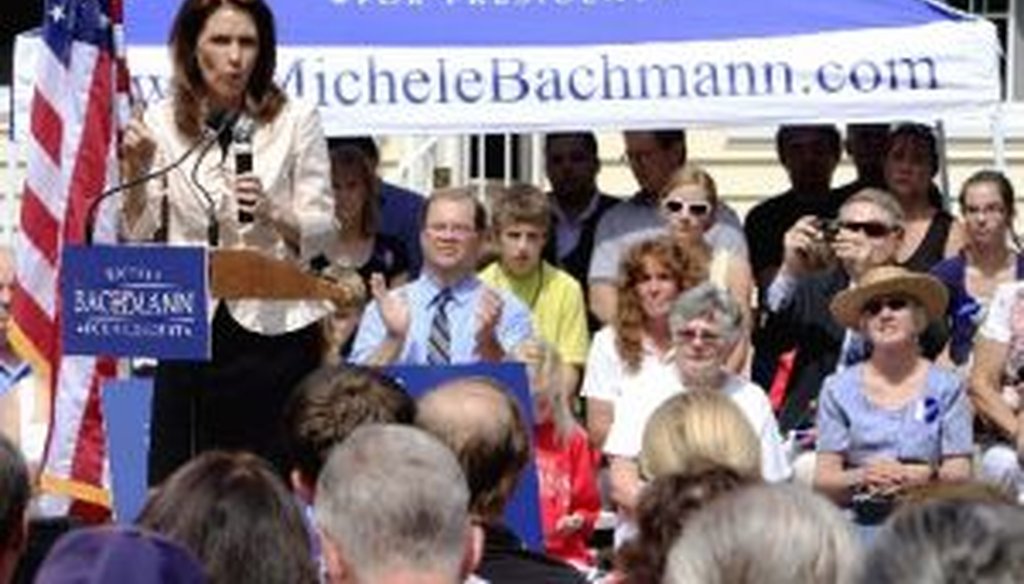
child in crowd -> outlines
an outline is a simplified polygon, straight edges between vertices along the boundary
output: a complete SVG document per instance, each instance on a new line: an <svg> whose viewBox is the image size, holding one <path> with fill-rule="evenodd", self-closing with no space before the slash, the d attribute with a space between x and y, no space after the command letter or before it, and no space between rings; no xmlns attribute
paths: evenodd
<svg viewBox="0 0 1024 584"><path fill-rule="evenodd" d="M598 454L590 448L586 432L573 418L567 400L568 393L563 383L561 359L554 348L540 340L533 340L525 343L517 349L518 357L527 364L534 405L534 443L539 480L540 500L545 550L548 554L568 562L582 570L594 567L595 557L587 545L600 509L600 498L597 487L596 477Z"/></svg>
<svg viewBox="0 0 1024 584"><path fill-rule="evenodd" d="M542 260L542 252L547 240L551 217L550 205L546 195L537 188L527 185L514 185L495 195L492 201L493 232L499 254L499 259L480 272L480 279L492 287L510 291L529 306L535 327L541 337L556 348L564 362L563 380L566 387L573 389L577 387L588 350L589 338L583 294L578 282L569 274Z"/></svg>

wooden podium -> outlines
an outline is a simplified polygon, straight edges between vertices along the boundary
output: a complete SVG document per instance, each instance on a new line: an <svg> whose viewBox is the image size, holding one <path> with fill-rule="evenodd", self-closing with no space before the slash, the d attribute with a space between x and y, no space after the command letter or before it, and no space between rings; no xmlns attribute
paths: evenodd
<svg viewBox="0 0 1024 584"><path fill-rule="evenodd" d="M330 300L340 307L359 305L365 300L365 290L359 275L352 272L343 275L336 280L304 272L292 263L265 255L257 251L245 249L215 249L209 254L210 288L212 296L223 299Z"/></svg>

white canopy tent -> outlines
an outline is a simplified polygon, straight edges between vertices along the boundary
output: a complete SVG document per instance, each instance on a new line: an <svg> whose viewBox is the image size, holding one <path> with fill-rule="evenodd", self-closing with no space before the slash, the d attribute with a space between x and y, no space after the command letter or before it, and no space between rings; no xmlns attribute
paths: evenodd
<svg viewBox="0 0 1024 584"><path fill-rule="evenodd" d="M327 134L415 134L533 132L560 129L604 129L760 125L825 121L914 120L929 122L963 111L990 113L997 165L1003 162L1000 115L1000 47L993 24L928 0L734 0L728 3L684 0L270 0L278 25L278 80L290 94L319 104ZM165 42L178 2L127 2L126 29L133 93L148 103L166 95L170 68ZM16 59L16 100L27 104L32 82L17 67L31 58L30 42L21 41Z"/></svg>
<svg viewBox="0 0 1024 584"><path fill-rule="evenodd" d="M924 0L735 0L726 4L688 0L293 0L272 3L279 23L279 80L289 92L320 104L330 134L524 132L557 129L770 124L794 122L912 119L933 120L961 109L992 108L1000 100L999 46L993 24ZM165 42L176 3L127 3L129 62L137 95L149 101L165 92L168 69Z"/></svg>

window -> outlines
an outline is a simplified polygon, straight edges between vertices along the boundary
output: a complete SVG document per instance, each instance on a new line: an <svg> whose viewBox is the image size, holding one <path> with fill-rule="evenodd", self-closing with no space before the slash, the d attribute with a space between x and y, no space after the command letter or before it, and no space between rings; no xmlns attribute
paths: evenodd
<svg viewBox="0 0 1024 584"><path fill-rule="evenodd" d="M947 4L960 10L984 16L995 25L1000 43L1004 53L1001 70L1001 75L1003 90L1003 99L1024 100L1024 76L1014 76L1014 64L1024 58L1024 44L1019 26L1020 12L1024 4L1018 0L947 0Z"/></svg>

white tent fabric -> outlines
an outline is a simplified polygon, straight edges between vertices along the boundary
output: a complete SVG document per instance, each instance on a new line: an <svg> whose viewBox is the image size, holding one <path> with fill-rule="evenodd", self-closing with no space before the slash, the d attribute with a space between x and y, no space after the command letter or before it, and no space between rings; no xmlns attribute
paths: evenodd
<svg viewBox="0 0 1024 584"><path fill-rule="evenodd" d="M558 129L728 125L899 119L933 120L959 110L993 108L1000 98L999 44L992 24L925 0L734 0L725 3L690 0L291 0L272 3L279 27L278 79L289 93L319 104L329 134L356 134L539 131ZM150 102L167 93L169 66L165 41L177 3L127 2L128 57L136 96Z"/></svg>

